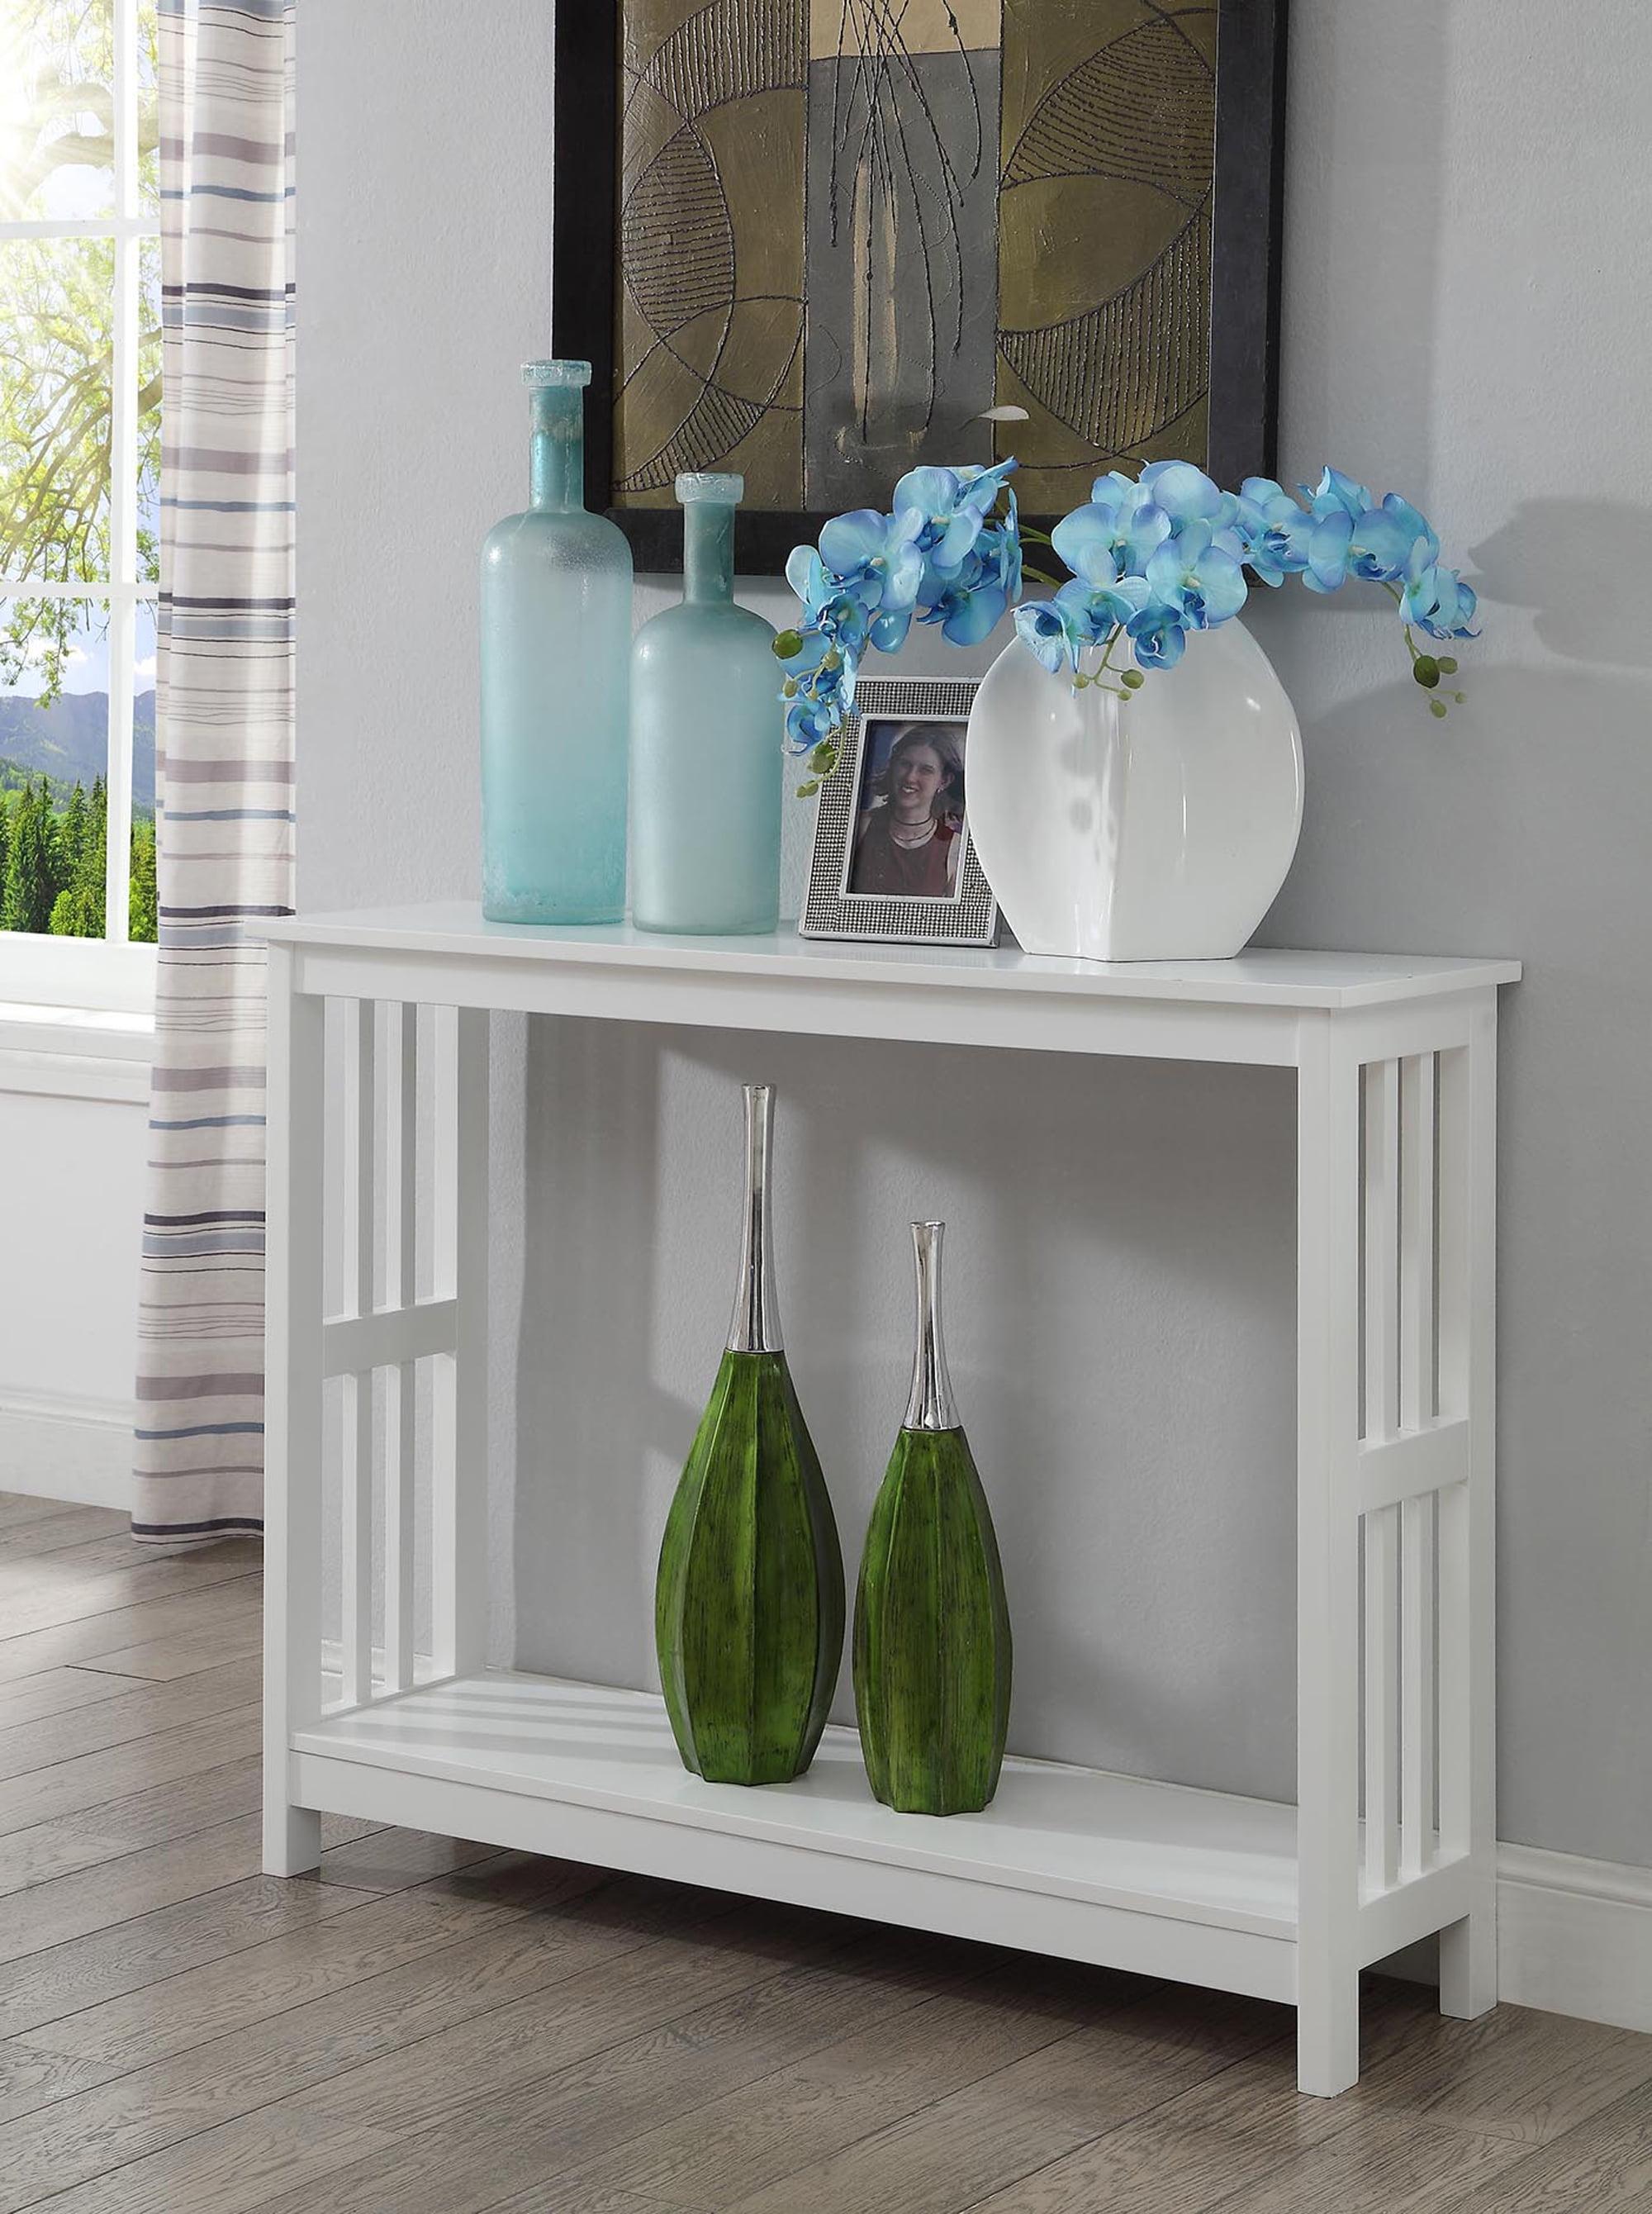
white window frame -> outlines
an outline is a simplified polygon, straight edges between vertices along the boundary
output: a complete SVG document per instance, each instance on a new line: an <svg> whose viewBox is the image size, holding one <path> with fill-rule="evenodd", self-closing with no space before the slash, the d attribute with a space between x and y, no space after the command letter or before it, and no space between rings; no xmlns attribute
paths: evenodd
<svg viewBox="0 0 1652 2214"><path fill-rule="evenodd" d="M128 939L133 713L138 607L158 596L159 584L137 576L137 464L140 242L160 235L159 217L144 214L139 199L138 157L138 0L113 0L113 209L107 215L80 219L0 221L0 239L113 239L114 247L110 498L110 573L105 580L0 579L0 600L54 598L107 602L108 607L107 853L105 937L98 941L0 932L0 1000L149 1013L154 1005L156 947Z"/></svg>

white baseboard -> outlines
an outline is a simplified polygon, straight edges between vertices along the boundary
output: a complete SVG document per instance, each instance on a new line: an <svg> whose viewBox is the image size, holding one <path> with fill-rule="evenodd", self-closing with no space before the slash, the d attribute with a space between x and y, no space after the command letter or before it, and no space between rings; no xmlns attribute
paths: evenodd
<svg viewBox="0 0 1652 2214"><path fill-rule="evenodd" d="M1652 1869L1513 1844L1500 1843L1497 1850L1499 2000L1643 2032L1652 2032ZM1438 1982L1436 1942L1429 1937L1378 1964L1383 1972L1428 1985Z"/></svg>
<svg viewBox="0 0 1652 2214"><path fill-rule="evenodd" d="M1582 2017L1642 2032L1652 2032L1652 1869L1504 1844L1498 1849L1499 1997L1512 2003Z"/></svg>
<svg viewBox="0 0 1652 2214"><path fill-rule="evenodd" d="M132 1407L129 1404L54 1395L0 1391L0 1490L73 1502L130 1510L132 1501Z"/></svg>

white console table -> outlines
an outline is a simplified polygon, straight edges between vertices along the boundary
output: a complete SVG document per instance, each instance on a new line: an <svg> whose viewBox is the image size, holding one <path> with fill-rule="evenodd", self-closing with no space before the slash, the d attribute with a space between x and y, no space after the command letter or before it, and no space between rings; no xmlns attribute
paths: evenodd
<svg viewBox="0 0 1652 2214"><path fill-rule="evenodd" d="M1472 2016L1495 2003L1493 1527L1495 1097L1496 988L1519 976L1514 962L1266 951L1225 962L1098 966L999 951L651 936L626 928L528 929L484 924L474 907L455 905L302 918L270 928L269 1324L265 1867L284 1875L315 1866L322 1811L416 1826L1294 2003L1302 2090L1334 2095L1357 2078L1361 1967L1440 1931L1442 2009ZM1013 1758L988 1811L942 1820L896 1813L871 1799L853 1731L830 1729L805 1779L760 1790L706 1784L680 1767L658 1699L635 1691L486 1668L486 1453L488 1017L492 1010L1294 1068L1298 1147L1298 1802L1293 1807ZM413 1650L414 1375L430 1361L433 1650ZM341 1637L322 1649L323 1386L342 1378ZM433 1104L432 1281L420 1289L413 1269L420 1098ZM386 1370L383 1493L374 1521L374 1371ZM342 1310L324 1300L324 1226L346 1257ZM327 1000L346 1001L327 1046Z"/></svg>

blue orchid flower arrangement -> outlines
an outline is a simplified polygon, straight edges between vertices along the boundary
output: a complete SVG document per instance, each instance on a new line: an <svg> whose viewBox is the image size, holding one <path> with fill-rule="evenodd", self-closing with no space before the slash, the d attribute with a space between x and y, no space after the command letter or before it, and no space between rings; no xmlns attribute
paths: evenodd
<svg viewBox="0 0 1652 2214"><path fill-rule="evenodd" d="M1127 700L1154 671L1176 666L1190 634L1230 621L1245 603L1248 574L1272 588L1295 574L1311 591L1335 593L1350 578L1380 584L1396 602L1415 678L1438 718L1465 694L1441 686L1458 673L1457 659L1417 645L1416 632L1437 644L1475 637L1476 593L1440 560L1440 541L1423 515L1397 492L1377 498L1365 486L1327 465L1314 489L1299 486L1300 500L1271 479L1249 477L1233 494L1187 461L1152 462L1135 479L1116 470L1095 480L1090 498L1045 534L1019 523L1010 458L991 468L919 468L897 483L891 513L860 510L829 521L816 546L795 548L786 566L802 619L774 642L783 665L788 743L811 768L800 793L812 792L836 762L838 734L853 706L858 668L867 650L896 651L915 619L958 645L984 640L1013 605L1018 636L1053 675L1067 668L1076 688L1096 684ZM1066 581L1024 564L1023 541L1047 545L1069 573ZM1051 587L1050 599L1019 604L1025 577Z"/></svg>

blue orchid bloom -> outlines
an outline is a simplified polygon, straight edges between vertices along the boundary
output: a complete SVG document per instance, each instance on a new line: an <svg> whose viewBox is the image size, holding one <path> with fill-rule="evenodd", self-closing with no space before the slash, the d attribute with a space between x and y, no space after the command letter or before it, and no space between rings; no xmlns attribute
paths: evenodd
<svg viewBox="0 0 1652 2214"><path fill-rule="evenodd" d="M923 574L924 557L916 542L924 518L915 507L886 516L868 508L829 519L820 533L819 553L822 562L842 586L864 601L869 611L912 608Z"/></svg>
<svg viewBox="0 0 1652 2214"><path fill-rule="evenodd" d="M976 549L987 576L1002 588L1009 602L1019 599L1023 586L1023 554L1013 501L1006 519L985 526Z"/></svg>
<svg viewBox="0 0 1652 2214"><path fill-rule="evenodd" d="M1232 519L1233 500L1203 471L1186 461L1172 460L1153 463L1142 471L1139 481L1141 491L1176 524L1194 522L1209 522L1215 528Z"/></svg>
<svg viewBox="0 0 1652 2214"><path fill-rule="evenodd" d="M1313 521L1276 480L1251 476L1243 480L1234 525L1245 546L1245 561L1259 580L1272 587L1278 587L1287 576L1306 571Z"/></svg>
<svg viewBox="0 0 1652 2214"><path fill-rule="evenodd" d="M909 523L915 517L913 541L925 560L921 584L954 573L973 546L981 524L981 511L965 500L959 474L945 468L924 467L910 472L897 483L894 497L895 515Z"/></svg>
<svg viewBox="0 0 1652 2214"><path fill-rule="evenodd" d="M1346 579L1349 549L1352 535L1353 518L1340 507L1333 512L1313 520L1309 540L1308 564L1302 579L1307 590L1327 595L1340 590Z"/></svg>
<svg viewBox="0 0 1652 2214"><path fill-rule="evenodd" d="M1187 627L1205 630L1233 617L1245 602L1246 590L1241 562L1229 546L1219 542L1219 535L1208 521L1187 522L1149 556L1146 574L1155 600L1178 612L1178 620Z"/></svg>
<svg viewBox="0 0 1652 2214"><path fill-rule="evenodd" d="M786 719L787 743L795 753L808 753L817 744L831 737L841 725L846 711L832 694L822 698L801 693L787 707Z"/></svg>
<svg viewBox="0 0 1652 2214"><path fill-rule="evenodd" d="M964 465L957 473L964 497L983 518L994 506L1000 491L1010 492L1012 516L1014 511L1013 492L1008 480L1019 468L1019 461L1013 456L990 466L972 464Z"/></svg>
<svg viewBox="0 0 1652 2214"><path fill-rule="evenodd" d="M1086 644L1102 644L1117 628L1124 627L1152 600L1152 588L1144 578L1126 575L1110 584L1092 586L1077 578L1062 586L1055 594L1055 602L1075 624Z"/></svg>
<svg viewBox="0 0 1652 2214"><path fill-rule="evenodd" d="M1299 486L1298 490L1315 518L1329 517L1339 512L1346 514L1350 520L1371 510L1377 504L1367 488L1329 465L1324 468L1319 485L1312 491L1306 486Z"/></svg>
<svg viewBox="0 0 1652 2214"><path fill-rule="evenodd" d="M1436 639L1472 639L1480 634L1472 626L1478 597L1456 572L1439 566L1430 556L1427 540L1420 540L1414 548L1401 599L1402 617Z"/></svg>
<svg viewBox="0 0 1652 2214"><path fill-rule="evenodd" d="M1367 509L1355 517L1339 507L1312 523L1307 569L1304 582L1319 592L1335 592L1350 575L1368 582L1392 583L1405 573L1416 537L1401 516L1385 507Z"/></svg>
<svg viewBox="0 0 1652 2214"><path fill-rule="evenodd" d="M1131 618L1126 627L1136 663L1144 671L1172 668L1181 659L1186 642L1182 610L1155 597Z"/></svg>
<svg viewBox="0 0 1652 2214"><path fill-rule="evenodd" d="M1095 587L1111 583L1125 573L1141 573L1154 548L1168 538L1173 527L1170 516L1135 485L1115 486L1111 479L1098 480L1092 490L1109 494L1073 511L1056 524L1051 536L1052 548L1076 578Z"/></svg>
<svg viewBox="0 0 1652 2214"><path fill-rule="evenodd" d="M1018 636L1051 676L1059 674L1064 664L1075 673L1081 651L1090 639L1073 608L1062 604L1059 594L1056 600L1028 602L1016 609L1014 621Z"/></svg>
<svg viewBox="0 0 1652 2214"><path fill-rule="evenodd" d="M1406 531L1409 543L1414 546L1418 540L1425 541L1428 547L1427 560L1431 564L1438 558L1439 541L1428 520L1410 503L1400 495L1391 492L1385 496L1381 504L1383 510L1398 519Z"/></svg>
<svg viewBox="0 0 1652 2214"><path fill-rule="evenodd" d="M986 638L1000 621L1008 604L1006 594L1000 584L980 578L971 583L967 568L918 619L924 624L940 624L943 636L953 644L973 645Z"/></svg>
<svg viewBox="0 0 1652 2214"><path fill-rule="evenodd" d="M1385 508L1367 510L1354 522L1349 548L1349 572L1364 580L1385 584L1404 575L1416 535L1400 517Z"/></svg>
<svg viewBox="0 0 1652 2214"><path fill-rule="evenodd" d="M786 571L788 583L802 606L805 633L816 632L858 652L864 650L871 623L870 603L863 589L853 588L827 568L814 547L798 547L788 557Z"/></svg>
<svg viewBox="0 0 1652 2214"><path fill-rule="evenodd" d="M974 548L984 523L1016 462L1013 459L989 468L976 467L958 470L927 466L909 472L896 485L894 498L896 519L918 517L914 542L925 557L924 584L951 579Z"/></svg>

